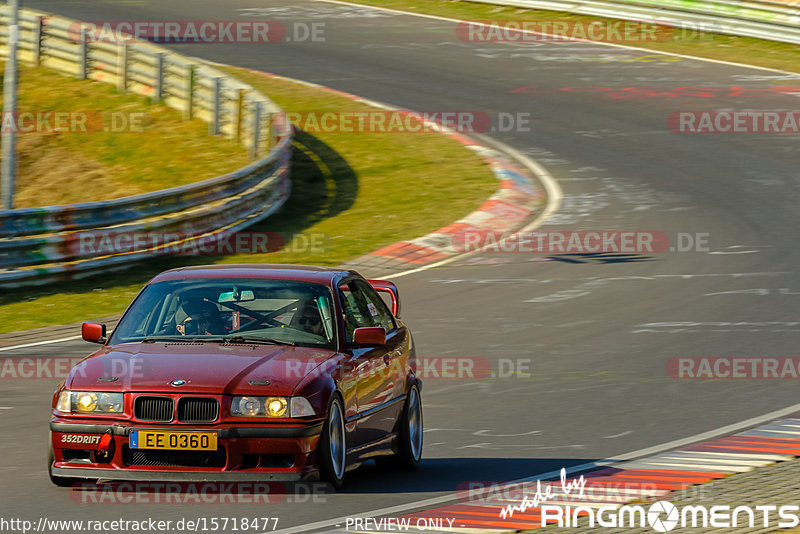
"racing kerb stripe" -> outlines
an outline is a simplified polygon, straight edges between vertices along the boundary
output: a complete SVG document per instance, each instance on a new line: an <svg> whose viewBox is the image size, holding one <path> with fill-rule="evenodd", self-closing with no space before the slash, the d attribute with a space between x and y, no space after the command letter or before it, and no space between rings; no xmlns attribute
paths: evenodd
<svg viewBox="0 0 800 534"><path fill-rule="evenodd" d="M586 484L584 496L580 499L561 491L561 482L555 478L541 481L551 481L555 497L541 502L545 504L577 506L596 508L609 506L618 508L627 503L649 500L668 500L671 492L702 484L732 475L800 457L800 413L796 416L733 435L694 444L651 456L600 468L583 474ZM510 505L520 506L526 494L531 499L537 490L537 481L480 487L473 492L466 488L458 493L462 496L461 502L437 507L398 517L399 520L409 520L409 531L419 534L436 531L434 529L416 528L418 519L423 526L432 519L440 519L444 526L449 526L449 520L454 520L447 532L469 534L478 532L498 534L541 527L541 509L537 506L514 512L503 519L499 512ZM325 531L329 534L342 534L354 532L352 528ZM385 532L374 530L358 530L366 534ZM569 476L568 481L574 480L576 476Z"/></svg>
<svg viewBox="0 0 800 534"><path fill-rule="evenodd" d="M509 233L520 228L538 212L544 204L546 199L545 194L534 184L534 180L530 173L503 154L462 135L447 133L480 155L488 162L492 171L500 182L498 191L475 211L451 224L419 238L392 244L353 261L356 266L366 263L375 266L401 269L410 265L420 266L440 261L464 252L454 247L452 243L465 243L464 236L470 233L484 235L490 232L497 234ZM391 261L380 261L381 257Z"/></svg>

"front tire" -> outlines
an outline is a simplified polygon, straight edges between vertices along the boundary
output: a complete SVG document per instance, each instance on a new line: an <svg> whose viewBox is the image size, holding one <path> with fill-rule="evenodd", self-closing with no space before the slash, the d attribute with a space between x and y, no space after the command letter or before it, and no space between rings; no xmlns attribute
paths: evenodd
<svg viewBox="0 0 800 534"><path fill-rule="evenodd" d="M321 478L330 483L337 491L343 485L346 468L346 442L344 418L341 400L336 396L329 407L327 419L323 427L318 449L318 460Z"/></svg>

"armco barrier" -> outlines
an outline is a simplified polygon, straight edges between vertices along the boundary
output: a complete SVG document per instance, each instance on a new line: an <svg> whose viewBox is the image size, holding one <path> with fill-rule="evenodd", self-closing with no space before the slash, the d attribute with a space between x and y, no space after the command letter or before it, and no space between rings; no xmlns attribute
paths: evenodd
<svg viewBox="0 0 800 534"><path fill-rule="evenodd" d="M555 0L468 0L474 2L544 10L560 11L584 15L656 23L700 31L757 38L800 45L800 3L793 0L751 0L747 1L727 0L580 0L573 1Z"/></svg>
<svg viewBox="0 0 800 534"><path fill-rule="evenodd" d="M242 229L270 215L284 203L289 194L289 161L291 153L291 129L275 133L272 117L283 111L262 93L219 70L147 42L92 42L79 36L81 26L78 22L36 11L21 10L19 21L19 57L21 61L48 67L73 76L116 84L121 91L137 92L181 111L185 118L199 118L209 124L209 133L225 135L248 147L255 161L246 167L222 176L175 188L111 200L70 205L0 211L0 287L36 284L119 268L151 256L168 253L187 239L213 240ZM85 233L95 235L113 229L114 233L149 232L175 236L175 240L147 250L97 257L75 245ZM0 56L7 55L6 41L9 36L7 7L1 7L0 14Z"/></svg>

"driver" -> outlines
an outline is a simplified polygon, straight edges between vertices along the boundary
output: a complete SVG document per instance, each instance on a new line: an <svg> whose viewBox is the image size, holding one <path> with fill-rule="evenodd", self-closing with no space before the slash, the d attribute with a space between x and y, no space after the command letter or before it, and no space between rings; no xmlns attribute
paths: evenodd
<svg viewBox="0 0 800 534"><path fill-rule="evenodd" d="M182 335L223 335L227 333L220 317L219 311L216 305L206 300L186 300L180 305L187 316L182 322L176 324L177 331Z"/></svg>

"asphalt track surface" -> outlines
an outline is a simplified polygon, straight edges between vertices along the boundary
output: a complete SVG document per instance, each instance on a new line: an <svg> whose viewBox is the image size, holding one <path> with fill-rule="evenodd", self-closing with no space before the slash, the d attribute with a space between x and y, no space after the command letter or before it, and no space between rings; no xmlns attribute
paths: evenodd
<svg viewBox="0 0 800 534"><path fill-rule="evenodd" d="M532 113L532 130L487 133L546 166L564 189L563 206L541 229L582 230L660 230L670 235L708 233L710 250L633 256L481 255L399 278L405 320L412 328L423 356L486 358L498 369L500 360L531 359L533 376L472 380L427 380L423 393L426 429L423 467L416 473L386 475L369 466L351 475L344 492L310 498L294 495L275 505L206 505L76 504L66 490L51 486L45 474L44 453L50 397L55 380L21 380L2 383L0 493L3 515L29 518L116 519L268 515L280 518L279 529L452 493L461 481L515 479L632 451L704 432L797 403L797 383L791 380L692 381L668 378L665 365L671 358L689 356L759 357L796 355L800 340L800 285L797 281L800 190L798 135L688 135L669 132L665 118L672 111L706 109L797 109L797 95L730 96L730 87L800 86L799 76L584 43L469 43L459 40L451 22L312 1L208 0L142 0L135 2L26 0L26 6L85 20L214 20L265 19L285 22L325 22L325 43L173 45L181 53L308 80L408 109ZM76 341L5 352L3 356L75 356L88 354L92 347ZM657 86L656 97L618 98L611 95L631 86ZM677 87L703 87L713 96L665 96ZM397 187L426 187L412 178ZM590 86L608 87L614 91L573 89Z"/></svg>

